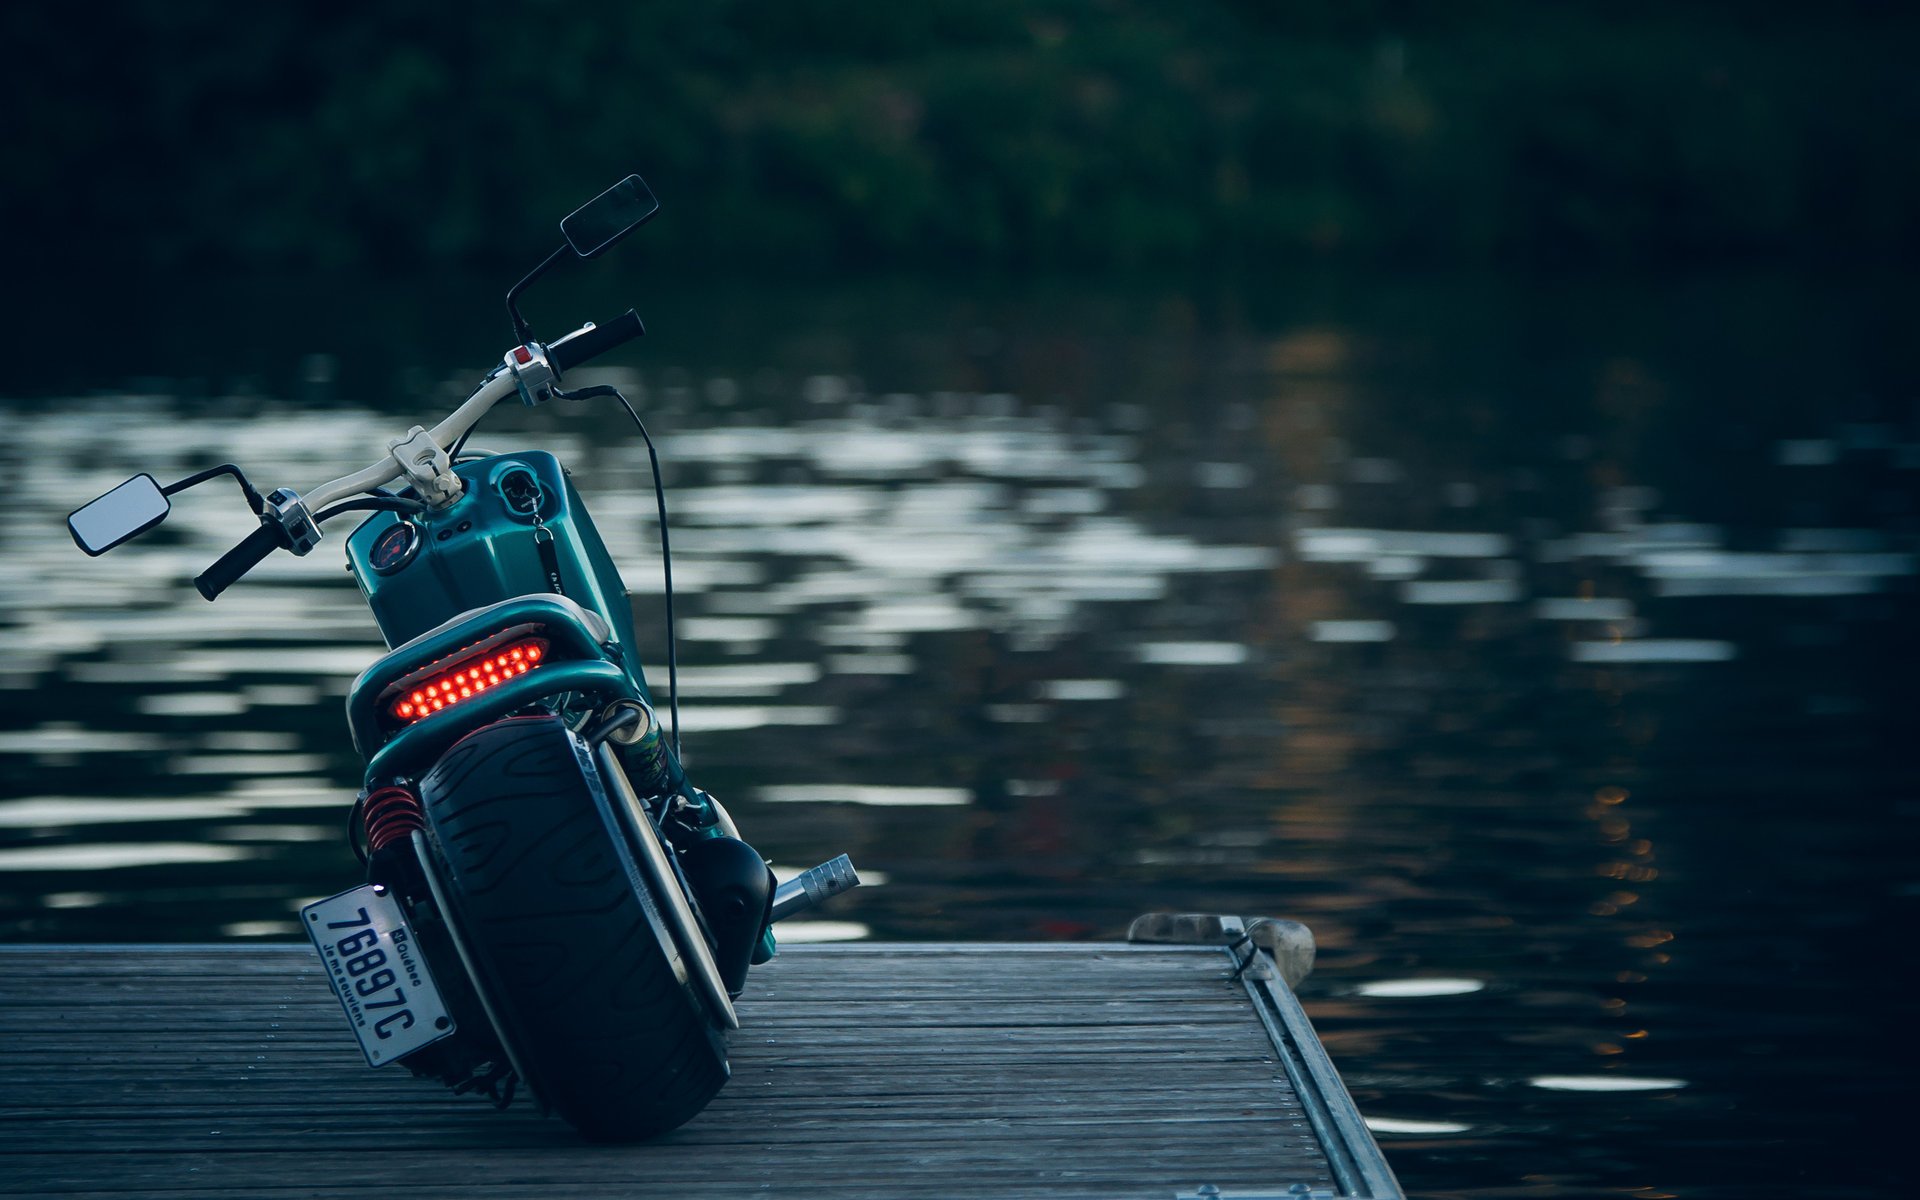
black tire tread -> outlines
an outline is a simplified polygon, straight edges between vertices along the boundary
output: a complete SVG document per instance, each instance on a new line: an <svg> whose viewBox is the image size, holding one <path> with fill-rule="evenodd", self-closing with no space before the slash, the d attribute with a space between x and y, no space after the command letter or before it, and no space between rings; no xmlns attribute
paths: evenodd
<svg viewBox="0 0 1920 1200"><path fill-rule="evenodd" d="M454 746L420 784L422 798L459 921L537 1095L592 1140L630 1141L658 1135L685 1123L705 1107L729 1076L724 1045L692 992L677 980L650 926L627 849L610 836L567 729L557 717L514 717L480 729Z"/></svg>

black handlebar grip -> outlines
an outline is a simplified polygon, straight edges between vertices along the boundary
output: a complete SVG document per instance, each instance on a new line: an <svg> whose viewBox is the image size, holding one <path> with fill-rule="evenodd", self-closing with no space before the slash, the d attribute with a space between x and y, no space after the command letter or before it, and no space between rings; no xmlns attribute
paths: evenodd
<svg viewBox="0 0 1920 1200"><path fill-rule="evenodd" d="M561 374L644 334L644 325L632 309L603 325L569 335L548 346L549 360L556 372Z"/></svg>
<svg viewBox="0 0 1920 1200"><path fill-rule="evenodd" d="M195 579L195 586L205 599L211 601L282 545L277 525L264 523Z"/></svg>

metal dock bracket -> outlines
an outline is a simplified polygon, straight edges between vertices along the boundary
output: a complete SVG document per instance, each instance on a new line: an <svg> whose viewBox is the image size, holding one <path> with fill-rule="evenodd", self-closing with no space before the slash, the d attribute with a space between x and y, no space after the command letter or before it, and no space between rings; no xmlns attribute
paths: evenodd
<svg viewBox="0 0 1920 1200"><path fill-rule="evenodd" d="M1223 915L1153 913L1135 919L1128 933L1129 942L1218 945L1230 964L1228 978L1244 987L1319 1141L1339 1190L1336 1195L1300 1182L1261 1192L1225 1192L1210 1184L1176 1195L1177 1200L1328 1200L1350 1197L1366 1200L1401 1200L1404 1194L1292 989L1311 971L1315 952L1311 931L1296 921Z"/></svg>

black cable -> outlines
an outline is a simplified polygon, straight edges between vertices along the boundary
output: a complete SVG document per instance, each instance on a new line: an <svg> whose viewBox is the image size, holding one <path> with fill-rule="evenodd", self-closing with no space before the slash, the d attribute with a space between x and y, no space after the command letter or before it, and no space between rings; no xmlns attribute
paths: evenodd
<svg viewBox="0 0 1920 1200"><path fill-rule="evenodd" d="M648 451L656 498L662 549L665 596L664 614L666 627L670 709L672 720L672 746L676 760L681 754L677 677L677 659L671 555L664 487L657 450L643 422L627 398L614 387L603 385L596 385L568 392L555 388L551 392L556 398L573 401L610 396L619 401L638 428Z"/></svg>
<svg viewBox="0 0 1920 1200"><path fill-rule="evenodd" d="M427 511L429 506L422 502L395 496L368 497L341 501L313 515L316 524L323 523L335 516L351 511L385 511L411 515Z"/></svg>
<svg viewBox="0 0 1920 1200"><path fill-rule="evenodd" d="M479 423L479 418L460 435L449 451L449 460L457 460L465 445ZM473 394L477 393L507 368L501 367L496 369L484 378Z"/></svg>

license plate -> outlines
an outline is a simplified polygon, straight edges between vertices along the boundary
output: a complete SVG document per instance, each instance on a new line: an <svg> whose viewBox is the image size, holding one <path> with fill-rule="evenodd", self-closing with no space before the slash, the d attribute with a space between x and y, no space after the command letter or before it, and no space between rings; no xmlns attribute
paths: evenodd
<svg viewBox="0 0 1920 1200"><path fill-rule="evenodd" d="M329 984L341 1002L370 1066L381 1066L453 1033L455 1025L445 1008L418 945L396 900L386 889L369 884L302 908L302 921L324 964Z"/></svg>

